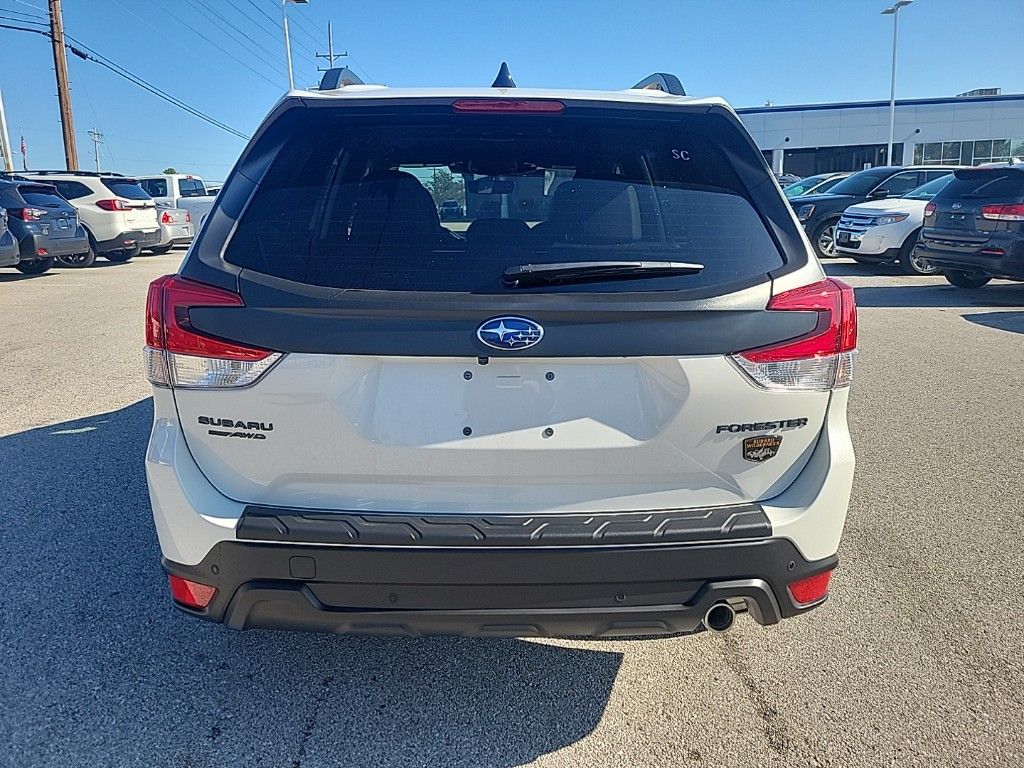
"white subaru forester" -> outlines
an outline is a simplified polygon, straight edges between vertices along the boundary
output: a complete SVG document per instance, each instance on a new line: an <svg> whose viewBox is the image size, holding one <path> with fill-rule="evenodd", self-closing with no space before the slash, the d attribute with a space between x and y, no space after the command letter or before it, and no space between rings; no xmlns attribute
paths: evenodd
<svg viewBox="0 0 1024 768"><path fill-rule="evenodd" d="M845 412L856 350L856 313L852 289L825 276L759 150L723 100L686 97L674 76L657 75L618 93L514 89L510 80L490 88L409 90L369 86L333 70L317 92L290 92L274 107L240 158L178 273L155 280L148 296L146 357L156 414L145 464L172 601L187 613L236 628L279 628L334 632L500 635L646 636L728 629L739 611L766 625L801 614L825 601L846 515L855 465ZM451 198L462 204L462 216L440 222L437 204Z"/></svg>

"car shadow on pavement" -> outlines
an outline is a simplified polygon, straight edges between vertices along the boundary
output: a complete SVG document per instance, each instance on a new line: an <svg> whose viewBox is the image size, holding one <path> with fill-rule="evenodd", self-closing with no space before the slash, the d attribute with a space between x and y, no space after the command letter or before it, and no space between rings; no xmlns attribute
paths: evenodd
<svg viewBox="0 0 1024 768"><path fill-rule="evenodd" d="M1024 335L1024 312L1017 312L996 312L967 314L963 316L965 320L987 327Z"/></svg>
<svg viewBox="0 0 1024 768"><path fill-rule="evenodd" d="M17 282L27 280L42 279L53 276L52 270L41 274L33 275L23 274L19 272L0 272L0 283Z"/></svg>
<svg viewBox="0 0 1024 768"><path fill-rule="evenodd" d="M153 414L149 398L113 412L0 437L0 465L5 473L0 544L0 647L4 648L0 735L6 753L18 766L45 765L249 766L398 765L517 766L579 741L598 726L621 664L621 654L506 639L340 637L260 631L236 632L182 615L169 605L144 478L143 456Z"/></svg>
<svg viewBox="0 0 1024 768"><path fill-rule="evenodd" d="M905 285L889 286L853 286L858 307L878 308L884 307L929 308L992 307L1006 306L1024 308L1024 285L1013 283L991 284L983 288L972 290L958 288L945 284L909 282Z"/></svg>

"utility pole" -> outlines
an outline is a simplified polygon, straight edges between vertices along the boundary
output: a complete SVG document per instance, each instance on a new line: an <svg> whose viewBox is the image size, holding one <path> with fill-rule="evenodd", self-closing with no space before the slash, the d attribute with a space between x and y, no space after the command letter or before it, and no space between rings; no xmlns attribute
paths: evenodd
<svg viewBox="0 0 1024 768"><path fill-rule="evenodd" d="M70 87L66 57L62 15L61 0L49 0L49 12L50 28L57 85L57 93L60 111L67 170L78 170L78 161L72 110Z"/></svg>
<svg viewBox="0 0 1024 768"><path fill-rule="evenodd" d="M98 174L100 171L100 164L98 148L99 144L103 142L104 135L94 128L87 132L94 145L94 153L95 169Z"/></svg>
<svg viewBox="0 0 1024 768"><path fill-rule="evenodd" d="M328 68L318 68L318 71L327 71L335 66L335 60L348 55L347 50L336 54L333 47L333 35L332 22L328 22L328 54L316 54L316 58L325 58L329 63Z"/></svg>
<svg viewBox="0 0 1024 768"><path fill-rule="evenodd" d="M0 91L0 144L2 144L2 150L4 166L6 171L10 172L14 170L12 150L11 148L2 93Z"/></svg>

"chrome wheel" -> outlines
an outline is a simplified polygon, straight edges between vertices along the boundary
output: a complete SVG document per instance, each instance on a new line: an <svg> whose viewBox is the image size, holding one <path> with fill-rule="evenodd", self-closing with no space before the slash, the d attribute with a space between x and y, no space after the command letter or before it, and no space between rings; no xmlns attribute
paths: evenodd
<svg viewBox="0 0 1024 768"><path fill-rule="evenodd" d="M940 271L938 267L932 265L927 260L923 259L913 252L908 256L908 261L911 269L914 273L922 275L931 275L936 274Z"/></svg>
<svg viewBox="0 0 1024 768"><path fill-rule="evenodd" d="M835 232L836 228L835 224L830 224L819 232L817 240L817 247L820 254L826 257L831 258L835 257L836 253L835 242Z"/></svg>

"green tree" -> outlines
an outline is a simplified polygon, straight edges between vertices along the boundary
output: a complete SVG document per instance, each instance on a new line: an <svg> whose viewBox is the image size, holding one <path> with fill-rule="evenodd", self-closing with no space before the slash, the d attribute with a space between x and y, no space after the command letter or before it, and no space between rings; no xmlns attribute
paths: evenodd
<svg viewBox="0 0 1024 768"><path fill-rule="evenodd" d="M431 194L437 207L445 200L457 200L464 207L465 201L465 195L464 182L461 178L457 178L446 169L440 168L434 170L432 177L428 179L425 186Z"/></svg>
<svg viewBox="0 0 1024 768"><path fill-rule="evenodd" d="M173 167L168 167L163 170L163 174L173 175L178 173L176 169Z"/></svg>

